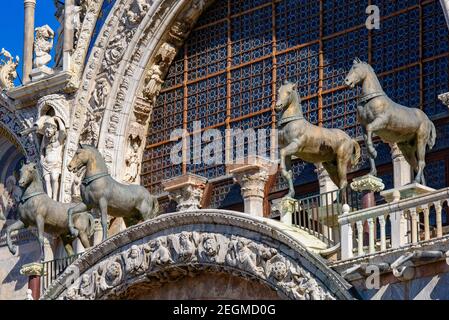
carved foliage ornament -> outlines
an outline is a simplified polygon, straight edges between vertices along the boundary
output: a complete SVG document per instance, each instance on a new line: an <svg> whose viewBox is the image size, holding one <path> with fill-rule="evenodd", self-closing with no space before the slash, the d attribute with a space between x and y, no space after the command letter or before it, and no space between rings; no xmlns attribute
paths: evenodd
<svg viewBox="0 0 449 320"><path fill-rule="evenodd" d="M125 251L112 256L97 265L82 275L62 295L61 299L89 299L112 298L123 290L133 284L146 279L156 279L160 282L173 281L170 277L170 272L164 272L171 268L181 269L187 268L186 274L209 270L212 264L218 269L225 270L243 277L256 278L281 291L283 295L291 299L308 300L331 300L336 299L325 289L301 266L275 249L249 239L233 235L182 231L184 232L155 238L146 243L131 246Z"/></svg>

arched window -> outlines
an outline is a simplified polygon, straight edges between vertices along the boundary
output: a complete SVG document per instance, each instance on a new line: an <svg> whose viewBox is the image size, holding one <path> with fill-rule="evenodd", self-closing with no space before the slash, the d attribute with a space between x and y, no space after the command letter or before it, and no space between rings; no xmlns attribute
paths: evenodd
<svg viewBox="0 0 449 320"><path fill-rule="evenodd" d="M355 57L369 62L374 67L387 94L397 102L407 106L421 108L432 118L447 117L447 108L438 101L437 95L448 91L449 77L449 35L443 12L438 0L380 0L375 3L380 9L380 29L369 30L365 23L368 17L366 9L373 1L347 0L306 1L302 0L217 0L202 16L172 65L154 110L143 161L142 183L153 192L161 193L160 181L189 171L212 179L226 175L225 165L210 165L200 164L172 165L169 154L174 142L169 142L172 129L183 128L192 133L193 121L201 121L203 131L211 127L222 131L234 128L275 128L275 112L276 90L285 79L298 83L305 117L312 122L326 127L341 128L353 137L361 137L361 131L356 119L356 98L360 89L349 89L344 86L343 80ZM317 179L312 166L298 161L293 165L297 184L302 184ZM388 145L379 148L378 164L391 162ZM212 206L222 206L225 196L218 191L213 194ZM219 185L221 192L229 192L229 183ZM273 190L285 188L279 178ZM367 167L366 158L360 168ZM267 149L271 145L268 138Z"/></svg>

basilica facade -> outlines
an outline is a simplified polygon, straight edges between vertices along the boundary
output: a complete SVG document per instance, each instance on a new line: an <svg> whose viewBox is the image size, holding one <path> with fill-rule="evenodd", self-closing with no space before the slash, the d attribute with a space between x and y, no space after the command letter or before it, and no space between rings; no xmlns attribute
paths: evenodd
<svg viewBox="0 0 449 320"><path fill-rule="evenodd" d="M449 2L445 0L362 1L242 0L75 0L56 1L53 9L61 27L34 26L36 0L24 0L25 20L24 52L3 49L0 75L0 299L282 299L315 300L388 299L449 299L449 205ZM153 214L129 223L135 216L104 214L103 206L87 205L89 246L79 237L70 237L72 250L66 250L67 239L46 228L41 235L38 222L24 218L20 207L43 194L58 204L86 205L86 188L106 176L135 195L144 190L154 198ZM328 129L340 129L360 149L347 173L348 185L335 185L330 161L317 162L295 155L286 165L290 172L282 171L284 120L280 118L281 87L289 82L297 93L302 115L289 119ZM373 130L359 119L364 104L379 98L422 111L433 125L423 164L418 151L411 156L405 150L417 148L417 142L396 143ZM382 89L366 95L367 85L350 85L350 70L357 65L370 66ZM98 151L106 169L89 177L89 164L84 170L73 164L89 147ZM27 193L24 176L29 168L42 184L42 191ZM23 63L22 83L18 85L16 67ZM294 194L287 197L290 176ZM422 168L425 180L414 181ZM67 216L67 210L57 209L55 215ZM11 253L11 243L18 249Z"/></svg>

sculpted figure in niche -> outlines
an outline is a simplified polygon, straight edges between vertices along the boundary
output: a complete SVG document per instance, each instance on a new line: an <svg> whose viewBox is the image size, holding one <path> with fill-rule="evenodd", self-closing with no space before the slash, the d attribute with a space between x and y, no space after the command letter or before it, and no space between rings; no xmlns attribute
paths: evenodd
<svg viewBox="0 0 449 320"><path fill-rule="evenodd" d="M92 279L91 275L87 274L83 274L81 278L81 281L79 291L79 295L89 300L93 300L95 297L95 282L90 280Z"/></svg>
<svg viewBox="0 0 449 320"><path fill-rule="evenodd" d="M179 255L179 260L183 262L187 262L196 260L195 251L196 251L196 247L194 243L193 235L189 232L183 231L179 236L179 245L180 245L178 253Z"/></svg>
<svg viewBox="0 0 449 320"><path fill-rule="evenodd" d="M161 70L161 66L155 63L147 73L146 78L146 85L143 93L144 93L145 97L150 100L150 101L153 105L155 104L155 100L161 89L163 82L162 78L163 74L163 71Z"/></svg>
<svg viewBox="0 0 449 320"><path fill-rule="evenodd" d="M44 25L46 26L39 27L35 29L35 36L34 51L35 55L34 66L35 68L39 68L45 66L50 62L52 58L50 52L53 46L54 32L48 25Z"/></svg>
<svg viewBox="0 0 449 320"><path fill-rule="evenodd" d="M148 244L145 247L145 251L149 253L150 253L149 262L149 269L156 265L165 265L173 262L170 255L170 252L162 240L158 238L152 241Z"/></svg>
<svg viewBox="0 0 449 320"><path fill-rule="evenodd" d="M59 118L55 117L46 117L46 118L43 124L43 137L40 150L41 158L41 163L43 170L43 176L45 181L47 193L53 200L57 201L58 197L60 181L60 177L62 170L62 163L63 149L66 137L65 129Z"/></svg>
<svg viewBox="0 0 449 320"><path fill-rule="evenodd" d="M201 258L207 261L212 262L216 262L217 256L220 249L220 245L217 240L215 236L210 234L205 234L207 235L203 236L202 243L203 250L201 253Z"/></svg>
<svg viewBox="0 0 449 320"><path fill-rule="evenodd" d="M126 166L127 166L126 170L125 181L126 181L131 183L136 182L139 172L140 166L139 156L140 140L139 138L133 139L130 136L130 141L131 147L125 159Z"/></svg>

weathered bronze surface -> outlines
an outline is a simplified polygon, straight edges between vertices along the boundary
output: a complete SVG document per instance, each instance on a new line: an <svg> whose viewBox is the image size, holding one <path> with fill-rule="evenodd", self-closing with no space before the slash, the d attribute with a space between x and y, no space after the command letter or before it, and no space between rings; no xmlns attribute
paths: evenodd
<svg viewBox="0 0 449 320"><path fill-rule="evenodd" d="M293 182L293 175L291 169L291 156L296 156L304 161L312 163L321 163L328 173L333 182L341 189L347 187L347 171L349 163L354 167L358 162L360 158L360 145L343 131L339 129L329 129L310 124L303 116L302 110L296 84L287 82L279 88L278 100L276 106L276 111L283 114L278 122L281 168L283 177L288 181L289 187L289 192L286 197L293 197L295 193Z"/></svg>
<svg viewBox="0 0 449 320"><path fill-rule="evenodd" d="M435 143L436 137L436 131L434 125L423 111L417 108L410 108L398 104L393 101L385 94L373 68L367 63L356 58L345 80L346 85L353 88L360 83L362 84L362 95L359 99L357 109L358 119L362 126L364 132L364 136L370 158L371 170L370 174L377 175L374 159L378 156L372 141L373 133L379 136L385 143L396 143L407 161L416 173L415 182L425 185L424 173L426 148L432 149Z"/></svg>
<svg viewBox="0 0 449 320"><path fill-rule="evenodd" d="M114 180L109 174L104 160L102 156L95 147L80 145L77 151L68 166L68 170L72 172L77 171L83 167L86 167L86 174L81 186L81 197L83 202L68 211L70 229L73 235L77 235L77 230L73 228L72 217L73 214L93 209L98 209L101 214L103 233L103 240L107 239L107 215L124 218L127 225L152 218L158 214L159 208L157 199L149 193L147 189L139 185L124 185Z"/></svg>
<svg viewBox="0 0 449 320"><path fill-rule="evenodd" d="M44 232L53 235L60 236L69 254L72 255L74 250L70 247L73 239L70 234L68 219L68 210L77 205L73 203L62 203L55 201L48 196L44 190L41 178L36 166L37 165L33 163L23 165L20 171L20 176L19 185L24 191L18 206L19 220L7 227L7 242L9 250L14 255L18 248L12 244L11 237L11 232L31 226L37 226L38 238L41 249L41 260L44 261ZM73 217L73 224L76 229L83 246L87 248L91 246L89 239L93 233L94 223L92 216L83 210Z"/></svg>

